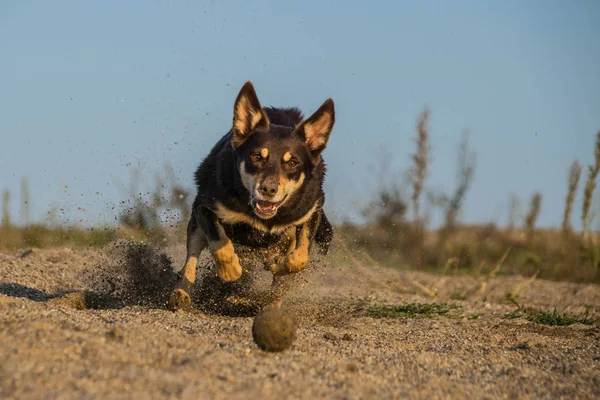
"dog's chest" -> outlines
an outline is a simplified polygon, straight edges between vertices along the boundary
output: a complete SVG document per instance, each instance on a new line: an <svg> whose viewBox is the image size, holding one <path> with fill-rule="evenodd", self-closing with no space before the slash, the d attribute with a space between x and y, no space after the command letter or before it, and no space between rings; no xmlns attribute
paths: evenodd
<svg viewBox="0 0 600 400"><path fill-rule="evenodd" d="M267 248L279 245L281 241L285 241L286 236L283 232L271 233L258 230L248 225L241 223L237 224L224 224L224 228L227 235L234 244L239 244L256 248Z"/></svg>
<svg viewBox="0 0 600 400"><path fill-rule="evenodd" d="M286 231L291 228L308 222L318 208L318 201L315 201L311 208L303 215L297 219L284 224L270 225L253 217L245 213L233 210L221 203L217 203L213 210L222 224L234 235L240 236L240 241L255 241L259 244L264 242L266 244L272 243L274 239L280 237Z"/></svg>

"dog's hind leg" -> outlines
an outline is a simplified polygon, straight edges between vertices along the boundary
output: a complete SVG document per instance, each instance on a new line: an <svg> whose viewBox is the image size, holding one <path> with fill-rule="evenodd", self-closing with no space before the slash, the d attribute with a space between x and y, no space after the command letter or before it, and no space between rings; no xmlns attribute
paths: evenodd
<svg viewBox="0 0 600 400"><path fill-rule="evenodd" d="M167 306L172 310L189 308L191 305L190 290L196 279L196 269L199 257L201 253L207 246L207 239L194 214L192 214L187 229L187 252L186 261L184 266L179 273L175 286L167 302Z"/></svg>
<svg viewBox="0 0 600 400"><path fill-rule="evenodd" d="M320 210L320 220L318 221L317 228L315 232L315 241L319 246L320 253L324 255L328 253L330 245L333 239L333 228L331 224L327 218L323 210Z"/></svg>

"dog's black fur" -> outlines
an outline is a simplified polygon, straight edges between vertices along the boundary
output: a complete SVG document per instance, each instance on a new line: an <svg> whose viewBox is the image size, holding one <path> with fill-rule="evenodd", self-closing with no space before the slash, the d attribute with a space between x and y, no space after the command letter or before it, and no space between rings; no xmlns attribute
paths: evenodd
<svg viewBox="0 0 600 400"><path fill-rule="evenodd" d="M243 186L237 166L238 159L245 156L250 143L235 152L232 146L232 130L221 138L201 164L195 174L195 181L198 191L192 209L192 214L202 213L202 208L212 209L216 199L232 210L254 216L250 200L250 192ZM306 177L305 182L295 195L280 210L276 216L263 222L269 228L278 225L285 225L297 220L307 213L317 200L320 204L315 220L314 236L323 253L327 254L333 235L333 229L322 208L325 198L323 187L326 170L326 166L323 160L316 166L311 163L307 151L302 152L305 156L303 164ZM258 141L277 140L290 137L292 130L305 119L298 108L284 108L264 107L271 124L270 137L257 139ZM224 225L225 231L233 243L256 247L268 246L279 239L280 233L274 234L259 231L246 224L236 224L234 225ZM296 142L296 146L304 146L304 143Z"/></svg>
<svg viewBox="0 0 600 400"><path fill-rule="evenodd" d="M189 290L195 279L195 266L201 251L208 246L217 264L217 274L223 281L235 281L242 275L242 269L235 251L235 244L272 251L286 238L287 254L280 255L278 263L269 267L276 277L304 269L308 263L308 254L313 242L317 242L322 253L327 254L333 235L333 228L322 210L325 199L323 188L326 166L320 154L325 148L335 120L333 102L330 98L306 121L298 108L261 107L252 84L248 81L241 90L235 102L232 129L221 138L202 162L194 175L198 192L194 202L188 228L188 258L169 302L173 309L189 303Z"/></svg>

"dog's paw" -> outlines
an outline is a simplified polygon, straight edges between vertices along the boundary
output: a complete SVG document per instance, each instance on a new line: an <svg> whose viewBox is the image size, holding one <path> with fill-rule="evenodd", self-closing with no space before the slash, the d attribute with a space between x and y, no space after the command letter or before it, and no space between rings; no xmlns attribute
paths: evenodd
<svg viewBox="0 0 600 400"><path fill-rule="evenodd" d="M288 274L289 272L286 267L286 256L276 255L271 257L265 264L265 269L271 272L275 276L282 276Z"/></svg>
<svg viewBox="0 0 600 400"><path fill-rule="evenodd" d="M230 282L235 281L241 277L242 273L242 268L239 262L239 259L231 242L232 241L228 241L223 244L217 243L211 250L213 256L217 264L217 276L225 282Z"/></svg>
<svg viewBox="0 0 600 400"><path fill-rule="evenodd" d="M237 280L241 277L242 273L242 268L239 262L238 256L233 252L229 258L222 258L217 261L217 276L221 279L226 282L232 282Z"/></svg>
<svg viewBox="0 0 600 400"><path fill-rule="evenodd" d="M191 300L190 296L187 292L182 289L177 289L172 292L167 301L167 306L170 310L174 311L181 310L185 310L191 308Z"/></svg>
<svg viewBox="0 0 600 400"><path fill-rule="evenodd" d="M286 265L278 264L272 264L269 269L272 272L273 276L282 276L286 275L290 273L285 266Z"/></svg>
<svg viewBox="0 0 600 400"><path fill-rule="evenodd" d="M304 269L308 266L308 258L305 252L296 250L292 252L286 256L276 256L271 260L270 264L267 269L271 271L274 276L281 276L289 274L298 272Z"/></svg>
<svg viewBox="0 0 600 400"><path fill-rule="evenodd" d="M287 270L291 272L298 272L304 269L308 266L308 253L302 249L297 249L289 254L286 258L286 262L285 262Z"/></svg>

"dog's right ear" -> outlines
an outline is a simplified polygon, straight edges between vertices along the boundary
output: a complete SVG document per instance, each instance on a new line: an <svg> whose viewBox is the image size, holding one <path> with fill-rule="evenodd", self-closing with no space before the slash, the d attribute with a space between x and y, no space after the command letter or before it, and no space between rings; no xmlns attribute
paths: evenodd
<svg viewBox="0 0 600 400"><path fill-rule="evenodd" d="M240 91L234 105L234 112L232 132L233 132L232 146L236 148L243 144L248 137L251 131L259 129L264 130L269 130L269 121L265 112L261 106L252 83L248 80L244 85Z"/></svg>

